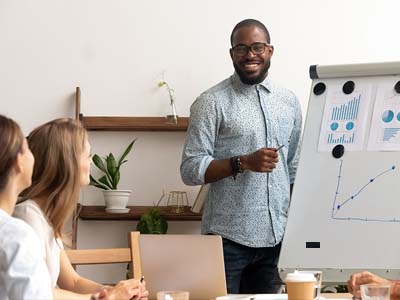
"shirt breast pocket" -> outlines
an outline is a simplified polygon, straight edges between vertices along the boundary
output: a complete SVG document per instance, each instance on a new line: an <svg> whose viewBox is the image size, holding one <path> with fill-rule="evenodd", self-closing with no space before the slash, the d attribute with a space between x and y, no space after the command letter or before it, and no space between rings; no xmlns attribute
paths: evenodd
<svg viewBox="0 0 400 300"><path fill-rule="evenodd" d="M278 125L276 129L276 136L279 143L279 145L284 145L288 147L294 126L294 121L291 117L288 117L280 119L280 122L277 122Z"/></svg>

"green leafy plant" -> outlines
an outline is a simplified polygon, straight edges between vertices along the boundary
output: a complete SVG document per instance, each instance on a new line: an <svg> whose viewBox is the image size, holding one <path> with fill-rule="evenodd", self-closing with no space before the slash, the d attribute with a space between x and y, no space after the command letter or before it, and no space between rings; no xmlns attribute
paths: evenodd
<svg viewBox="0 0 400 300"><path fill-rule="evenodd" d="M140 232L142 234L164 234L167 232L168 228L168 224L166 220L162 217L160 216L160 212L158 208L154 207L153 207L146 213L142 215L140 220L137 225L136 230Z"/></svg>
<svg viewBox="0 0 400 300"><path fill-rule="evenodd" d="M98 179L96 179L90 174L90 185L97 187L104 190L117 190L118 184L120 180L120 168L123 164L127 162L126 157L130 152L136 139L129 144L120 158L117 162L112 152L110 152L106 157L102 158L98 155L94 154L92 159L94 164L98 169L104 173L104 175Z"/></svg>

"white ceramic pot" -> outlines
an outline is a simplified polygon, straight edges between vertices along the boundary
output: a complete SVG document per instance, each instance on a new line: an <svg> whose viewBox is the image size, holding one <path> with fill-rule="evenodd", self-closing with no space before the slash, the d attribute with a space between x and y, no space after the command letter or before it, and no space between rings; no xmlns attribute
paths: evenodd
<svg viewBox="0 0 400 300"><path fill-rule="evenodd" d="M105 203L107 209L125 209L129 199L132 192L131 190L104 190L101 192L103 192Z"/></svg>

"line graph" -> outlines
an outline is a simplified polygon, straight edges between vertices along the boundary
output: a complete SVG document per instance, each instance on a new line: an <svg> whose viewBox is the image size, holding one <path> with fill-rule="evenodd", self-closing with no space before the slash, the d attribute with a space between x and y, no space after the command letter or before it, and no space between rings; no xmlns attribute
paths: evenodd
<svg viewBox="0 0 400 300"><path fill-rule="evenodd" d="M377 182L378 178L383 177L396 170L396 166L394 165L380 172L374 176L369 178L364 185L358 188L355 188L354 191L347 196L343 197L344 200L339 202L338 196L342 194L340 190L342 184L343 160L340 160L336 189L332 209L332 213L331 215L332 219L341 220L347 220L364 221L371 222L369 221L380 222L400 222L400 217L399 219L393 218L388 218L362 217L353 217L347 216L341 217L337 214L342 211L343 207L352 202L356 201L361 198L362 194L367 192L368 188L373 184Z"/></svg>

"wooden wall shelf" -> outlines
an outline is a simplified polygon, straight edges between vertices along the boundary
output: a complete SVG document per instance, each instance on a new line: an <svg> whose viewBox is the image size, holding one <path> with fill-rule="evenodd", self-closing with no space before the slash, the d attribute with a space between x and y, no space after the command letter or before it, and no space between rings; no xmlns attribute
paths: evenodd
<svg viewBox="0 0 400 300"><path fill-rule="evenodd" d="M107 131L150 131L173 132L182 132L187 130L189 121L189 117L178 117L178 124L168 123L165 117L144 117L122 116L84 116L81 112L81 91L80 87L76 87L75 100L75 118L81 121L83 125L87 130ZM84 220L140 220L141 216L151 208L151 206L129 206L131 210L127 213L121 214L114 214L105 212L105 206L78 206L74 213L72 228L72 248L76 250L78 226L77 218ZM194 213L190 211L189 207L181 214L171 213L168 207L159 207L161 215L170 221L201 221L201 214Z"/></svg>
<svg viewBox="0 0 400 300"><path fill-rule="evenodd" d="M78 210L77 208L78 216L82 220L100 220L104 221L109 220L119 221L130 220L140 220L141 216L145 213L149 211L153 206L128 206L130 209L130 211L126 213L109 213L105 211L105 206L92 206L82 205L78 204ZM157 206L160 211L160 215L164 217L167 221L201 221L201 213L194 213L190 211L190 207L185 207L184 212L180 213L175 213L171 211L170 207L162 206Z"/></svg>
<svg viewBox="0 0 400 300"><path fill-rule="evenodd" d="M81 114L80 119L82 123L87 130L120 131L186 131L188 126L189 118L187 117L178 117L178 124L170 123L166 123L166 118L162 117L108 117L94 116L86 117Z"/></svg>
<svg viewBox="0 0 400 300"><path fill-rule="evenodd" d="M189 119L188 117L178 117L178 123L169 123L165 117L150 117L116 116L84 116L81 112L81 92L80 87L76 87L75 108L75 117L81 121L83 125L87 130L108 131L180 131L186 131L188 127Z"/></svg>

